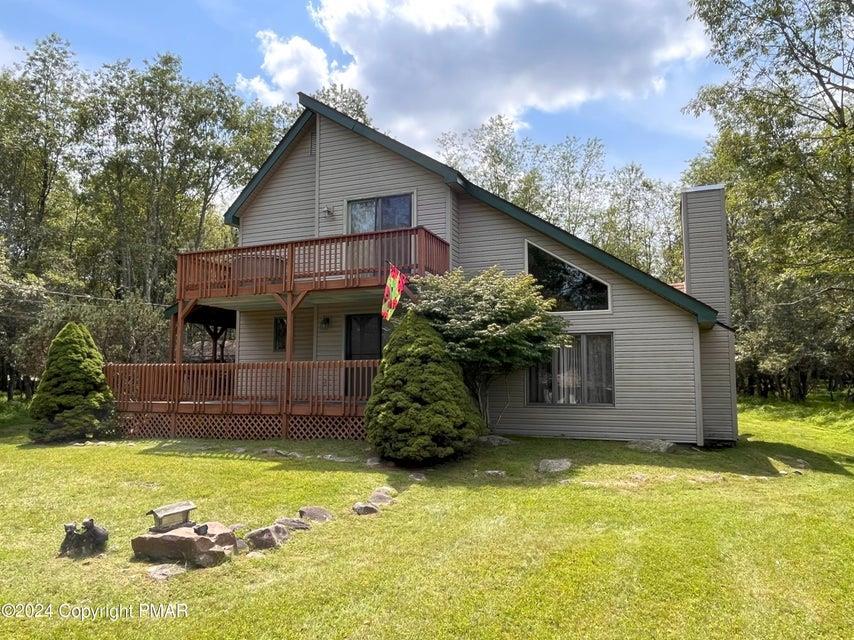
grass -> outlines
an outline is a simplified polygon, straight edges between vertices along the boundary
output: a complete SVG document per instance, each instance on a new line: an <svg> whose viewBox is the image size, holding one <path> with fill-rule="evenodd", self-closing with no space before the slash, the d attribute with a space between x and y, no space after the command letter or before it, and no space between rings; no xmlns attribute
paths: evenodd
<svg viewBox="0 0 854 640"><path fill-rule="evenodd" d="M466 460L426 471L428 482L414 484L404 470L368 468L363 443L285 442L274 445L308 454L329 453L359 457L359 463L261 458L255 452L270 444L253 442L150 441L101 446L33 446L25 439L27 420L15 406L0 405L0 487L3 541L0 545L0 601L53 603L53 618L0 620L0 637L123 638L187 637L248 638L768 638L851 638L854 584L854 410L839 403L812 402L803 406L751 403L740 406L741 441L733 449L701 451L687 447L674 454L644 454L615 443L520 438L513 447L481 448ZM146 577L147 564L132 561L129 540L149 525L148 508L187 498L198 504L197 519L261 526L306 504L326 505L338 516L259 558L240 557L213 569L191 571L160 584ZM188 604L186 619L59 620L59 604L134 605L140 602ZM109 552L88 562L56 558L63 523L91 515L110 528ZM384 483L400 489L398 501L376 518L351 515L350 506ZM546 478L533 471L537 460L564 456L574 460L570 472ZM485 478L485 469L506 469L507 478Z"/></svg>

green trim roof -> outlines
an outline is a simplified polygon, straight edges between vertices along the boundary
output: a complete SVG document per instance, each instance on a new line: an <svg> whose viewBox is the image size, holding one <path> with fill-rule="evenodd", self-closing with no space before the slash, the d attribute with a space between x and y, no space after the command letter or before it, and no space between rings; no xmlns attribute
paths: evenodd
<svg viewBox="0 0 854 640"><path fill-rule="evenodd" d="M531 213L470 182L459 171L424 154L300 92L298 101L305 109L298 119L226 213L225 219L228 224L239 224L239 210L307 124L316 114L325 117L339 125L364 137L438 175L448 184L456 187L476 199L596 262L694 315L702 328L711 328L716 322L718 313L714 308L635 267Z"/></svg>

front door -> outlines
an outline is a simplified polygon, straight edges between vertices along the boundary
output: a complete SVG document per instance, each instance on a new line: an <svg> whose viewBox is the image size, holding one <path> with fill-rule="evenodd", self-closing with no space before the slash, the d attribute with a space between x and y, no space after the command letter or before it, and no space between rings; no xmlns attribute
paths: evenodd
<svg viewBox="0 0 854 640"><path fill-rule="evenodd" d="M381 358L382 344L382 320L378 314L354 314L346 316L345 329L345 359L350 360L377 360ZM368 375L365 369L347 369L345 377L345 391L347 395L365 398L369 396L373 375Z"/></svg>

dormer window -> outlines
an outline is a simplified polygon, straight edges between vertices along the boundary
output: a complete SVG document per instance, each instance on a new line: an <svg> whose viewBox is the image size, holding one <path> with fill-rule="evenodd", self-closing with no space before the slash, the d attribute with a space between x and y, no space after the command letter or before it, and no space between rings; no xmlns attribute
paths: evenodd
<svg viewBox="0 0 854 640"><path fill-rule="evenodd" d="M368 199L352 200L348 202L349 228L350 233L360 233L391 229L408 228L412 226L412 194L402 194Z"/></svg>
<svg viewBox="0 0 854 640"><path fill-rule="evenodd" d="M528 271L542 287L544 297L556 299L555 311L561 312L609 310L609 288L607 284L565 261L528 242L527 247L527 257Z"/></svg>

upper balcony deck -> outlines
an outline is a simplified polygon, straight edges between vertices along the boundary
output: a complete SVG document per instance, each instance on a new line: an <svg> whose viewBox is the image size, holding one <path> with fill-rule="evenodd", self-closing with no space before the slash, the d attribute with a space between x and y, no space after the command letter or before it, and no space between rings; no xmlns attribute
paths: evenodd
<svg viewBox="0 0 854 640"><path fill-rule="evenodd" d="M408 275L439 274L449 269L449 244L422 226L383 231L315 238L282 243L244 246L227 249L179 253L177 272L177 298L182 300L282 293L299 293L318 290L375 287L385 284L391 262Z"/></svg>

